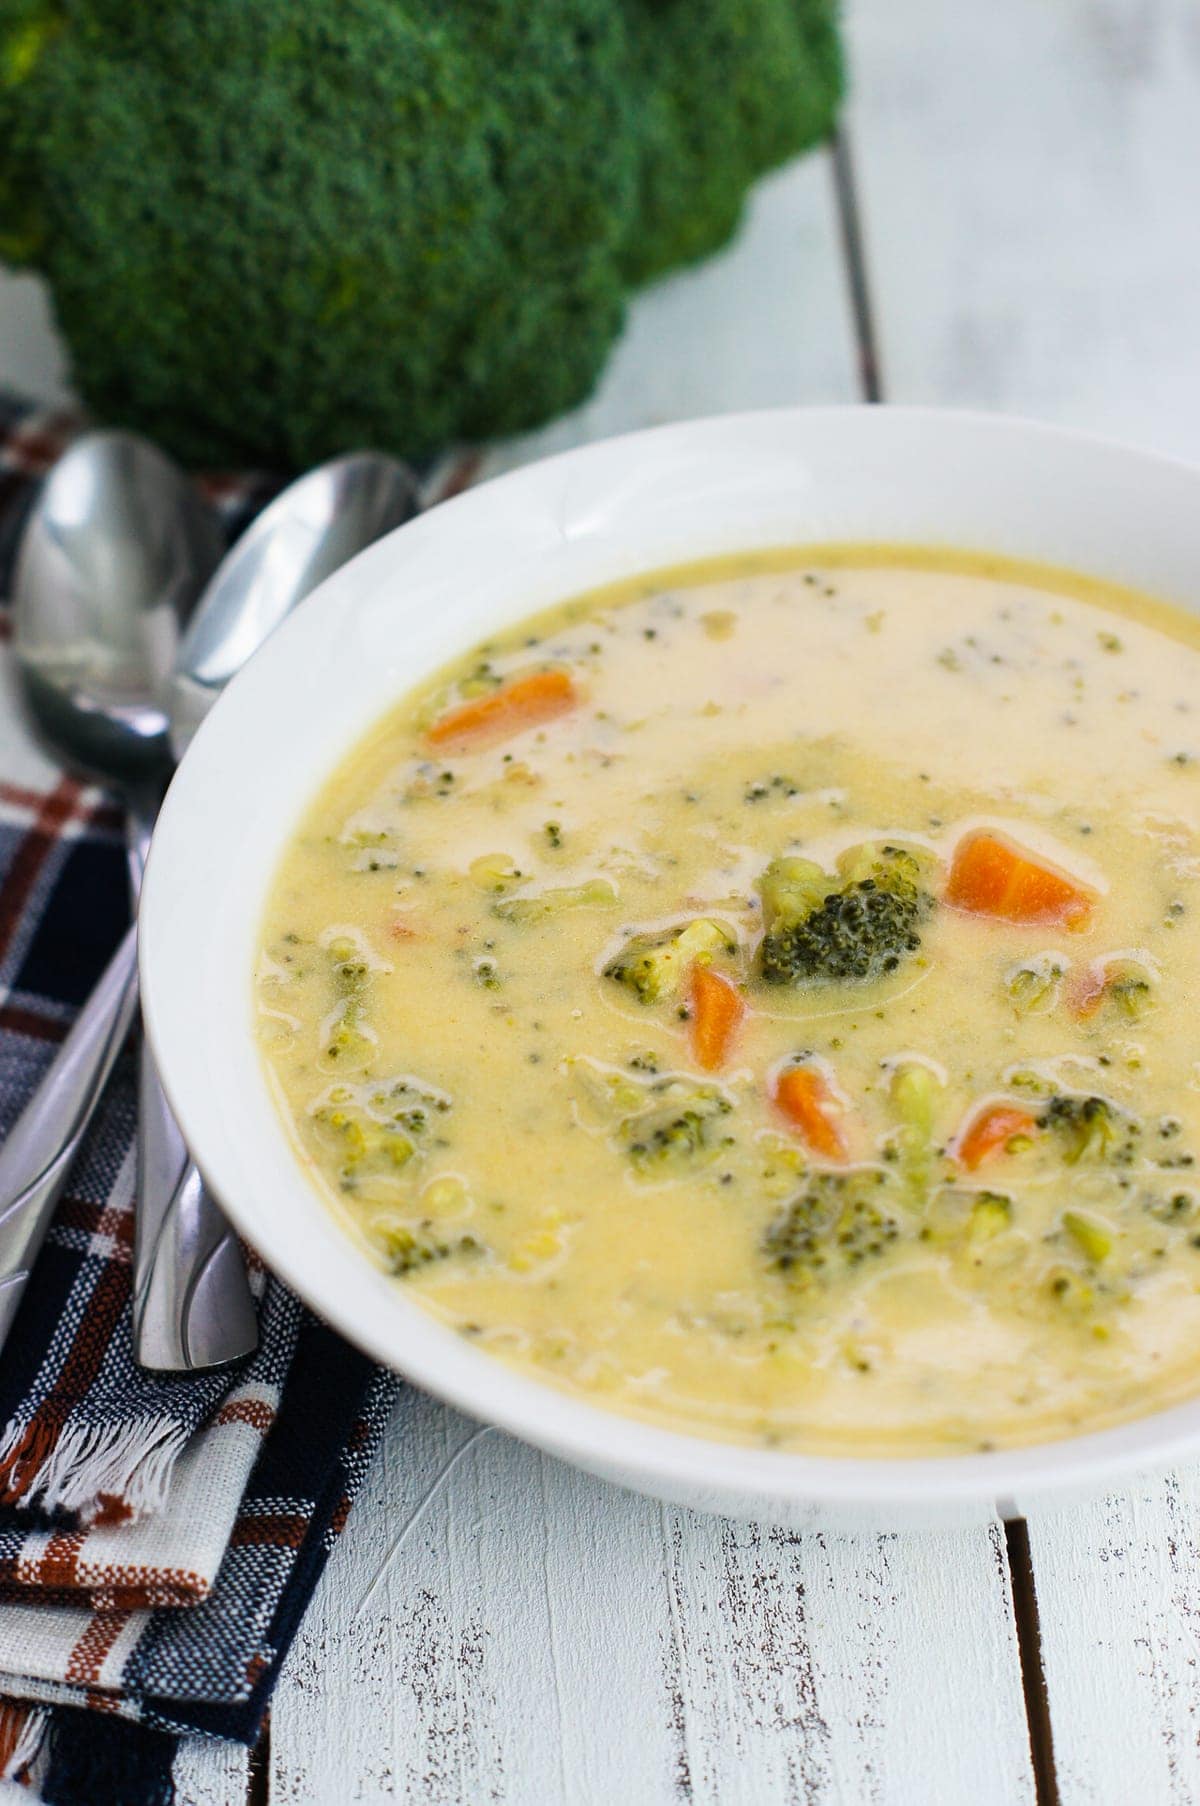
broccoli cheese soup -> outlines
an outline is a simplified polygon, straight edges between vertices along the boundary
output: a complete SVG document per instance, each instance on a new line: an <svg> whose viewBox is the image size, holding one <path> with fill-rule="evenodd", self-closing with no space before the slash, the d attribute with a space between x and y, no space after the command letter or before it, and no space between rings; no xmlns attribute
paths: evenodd
<svg viewBox="0 0 1200 1806"><path fill-rule="evenodd" d="M301 1162L339 1215L406 1293L485 1349L587 1399L673 1427L810 1451L897 1455L1011 1446L1107 1425L1177 1400L1200 1386L1200 1045L1191 982L1200 956L1200 631L1183 613L1061 573L978 557L877 547L823 547L663 572L575 600L500 633L405 699L354 750L297 826L270 893L255 986L262 1050Z"/></svg>

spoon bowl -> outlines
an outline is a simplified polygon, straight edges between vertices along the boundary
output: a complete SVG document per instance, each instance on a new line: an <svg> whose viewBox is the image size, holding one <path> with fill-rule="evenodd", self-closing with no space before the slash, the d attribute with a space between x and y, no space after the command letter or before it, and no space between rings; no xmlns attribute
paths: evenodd
<svg viewBox="0 0 1200 1806"><path fill-rule="evenodd" d="M14 647L35 721L57 756L104 783L124 787L166 772L170 754L164 688L176 655L183 625L202 587L221 560L222 544L218 520L184 473L154 446L132 434L114 431L85 434L57 463L48 477L22 538L14 580Z"/></svg>
<svg viewBox="0 0 1200 1806"><path fill-rule="evenodd" d="M299 602L333 572L374 541L412 517L419 509L418 485L410 468L383 454L360 451L334 459L293 482L258 516L224 561L201 600L180 645L168 699L171 743L176 759L181 758L200 723L228 681Z"/></svg>

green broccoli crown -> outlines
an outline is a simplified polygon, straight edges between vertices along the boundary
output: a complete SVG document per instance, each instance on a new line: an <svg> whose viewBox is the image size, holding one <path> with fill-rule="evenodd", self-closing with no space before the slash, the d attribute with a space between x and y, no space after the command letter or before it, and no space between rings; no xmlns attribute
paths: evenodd
<svg viewBox="0 0 1200 1806"><path fill-rule="evenodd" d="M764 903L778 899L760 947L759 960L762 977L769 983L794 985L875 980L892 973L921 946L921 929L934 904L918 860L902 848L860 849L844 864L842 885L816 899L807 883L796 902L764 884Z"/></svg>
<svg viewBox="0 0 1200 1806"><path fill-rule="evenodd" d="M307 465L347 447L370 443L418 457L453 440L524 430L585 399L621 326L626 287L715 249L735 228L749 182L828 133L842 84L833 0L307 0L176 0L162 7L102 0L11 0L0 12L0 256L45 272L85 399L98 417L144 430L190 461Z"/></svg>
<svg viewBox="0 0 1200 1806"><path fill-rule="evenodd" d="M821 1279L831 1279L867 1260L882 1255L901 1234L901 1221L892 1208L892 1183L886 1169L866 1166L836 1171L814 1171L767 1229L761 1245L769 1266L794 1285L807 1286Z"/></svg>
<svg viewBox="0 0 1200 1806"><path fill-rule="evenodd" d="M1106 1098L1098 1095L1057 1094L1048 1101L1041 1111L1039 1120L1043 1128L1053 1133L1061 1145L1063 1159L1071 1165L1086 1159L1114 1165L1130 1165L1136 1158L1140 1133L1138 1122Z"/></svg>

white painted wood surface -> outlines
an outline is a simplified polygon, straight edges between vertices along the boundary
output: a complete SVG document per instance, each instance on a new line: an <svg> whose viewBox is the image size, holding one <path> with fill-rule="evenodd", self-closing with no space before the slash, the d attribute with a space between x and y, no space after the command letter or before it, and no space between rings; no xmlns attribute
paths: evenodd
<svg viewBox="0 0 1200 1806"><path fill-rule="evenodd" d="M172 1776L176 1789L178 1806L243 1806L249 1785L250 1755L245 1748L209 1740L193 1740L181 1746L173 1765Z"/></svg>
<svg viewBox="0 0 1200 1806"><path fill-rule="evenodd" d="M854 85L851 115L888 400L1001 409L1105 432L1164 451L1200 456L1200 4L1186 0L846 0Z"/></svg>
<svg viewBox="0 0 1200 1806"><path fill-rule="evenodd" d="M1033 1799L1002 1536L962 1531L938 1538L797 1536L678 1512L596 1482L412 1393L399 1405L381 1458L303 1626L272 1711L270 1800L303 1806L343 1800L420 1802L432 1806L491 1800L510 1806L649 1806L680 1800L710 1806L912 1801L915 1806L1027 1806Z"/></svg>

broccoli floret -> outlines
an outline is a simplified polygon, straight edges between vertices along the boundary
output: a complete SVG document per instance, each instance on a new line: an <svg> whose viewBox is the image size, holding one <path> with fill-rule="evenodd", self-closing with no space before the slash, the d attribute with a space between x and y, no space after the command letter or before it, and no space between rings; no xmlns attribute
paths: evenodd
<svg viewBox="0 0 1200 1806"><path fill-rule="evenodd" d="M698 959L708 959L718 952L734 953L736 943L728 930L709 920L702 919L666 936L632 938L603 969L604 975L626 986L644 1003L659 1003L677 994L689 966Z"/></svg>
<svg viewBox="0 0 1200 1806"><path fill-rule="evenodd" d="M1063 1159L1071 1165L1086 1159L1112 1165L1129 1165L1136 1156L1140 1125L1106 1098L1096 1095L1057 1094L1043 1107L1039 1119L1041 1126L1055 1135L1061 1146Z"/></svg>
<svg viewBox="0 0 1200 1806"><path fill-rule="evenodd" d="M806 861L775 862L761 882L767 928L758 952L761 974L768 983L797 985L876 980L894 971L920 948L922 926L934 906L921 863L914 855L899 847L860 848L841 862L840 885L826 880L822 896L811 873L818 870Z"/></svg>
<svg viewBox="0 0 1200 1806"><path fill-rule="evenodd" d="M624 288L712 250L733 232L750 181L828 134L841 84L833 0L458 0L243 0L219 9L191 0L156 6L109 0L10 0L0 11L0 256L45 273L89 408L100 419L141 429L191 463L306 467L350 446L373 445L417 457L455 441L523 430L585 399L622 324Z"/></svg>
<svg viewBox="0 0 1200 1806"><path fill-rule="evenodd" d="M434 1224L428 1221L417 1223L382 1220L371 1225L370 1237L383 1255L392 1274L406 1276L433 1263L454 1258L479 1256L483 1247L475 1236L468 1234L446 1240L438 1234Z"/></svg>
<svg viewBox="0 0 1200 1806"><path fill-rule="evenodd" d="M363 1023L364 1007L371 980L371 967L360 946L350 938L337 938L325 949L331 962L330 973L336 1008L329 1025L322 1051L322 1063L326 1069L349 1073L364 1070L372 1063L376 1050L375 1040Z"/></svg>
<svg viewBox="0 0 1200 1806"><path fill-rule="evenodd" d="M368 1179L394 1179L418 1152L433 1120L450 1109L450 1098L407 1077L376 1087L338 1085L331 1088L310 1112L314 1134L338 1161L338 1179L343 1191L355 1191Z"/></svg>
<svg viewBox="0 0 1200 1806"><path fill-rule="evenodd" d="M1152 971L1144 961L1131 957L1123 957L1108 962L1105 972L1104 998L1129 1020L1138 1021L1147 1011L1154 1000L1154 980Z"/></svg>
<svg viewBox="0 0 1200 1806"><path fill-rule="evenodd" d="M675 1171L691 1170L706 1163L734 1143L731 1135L722 1132L723 1121L733 1111L729 1099L713 1087L694 1089L675 1081L652 1092L650 1107L624 1120L620 1128L620 1138L636 1173L645 1178L667 1178Z"/></svg>
<svg viewBox="0 0 1200 1806"><path fill-rule="evenodd" d="M1006 993L1014 1009L1020 1015L1040 1013L1053 1007L1057 1001L1064 972L1063 962L1058 956L1048 953L1034 956L1010 967L1005 974L1004 981Z"/></svg>
<svg viewBox="0 0 1200 1806"><path fill-rule="evenodd" d="M837 1171L813 1171L764 1234L762 1249L770 1267L787 1278L789 1284L806 1287L821 1279L831 1279L869 1259L883 1254L901 1235L901 1221L892 1207L889 1176L885 1169L867 1166Z"/></svg>

